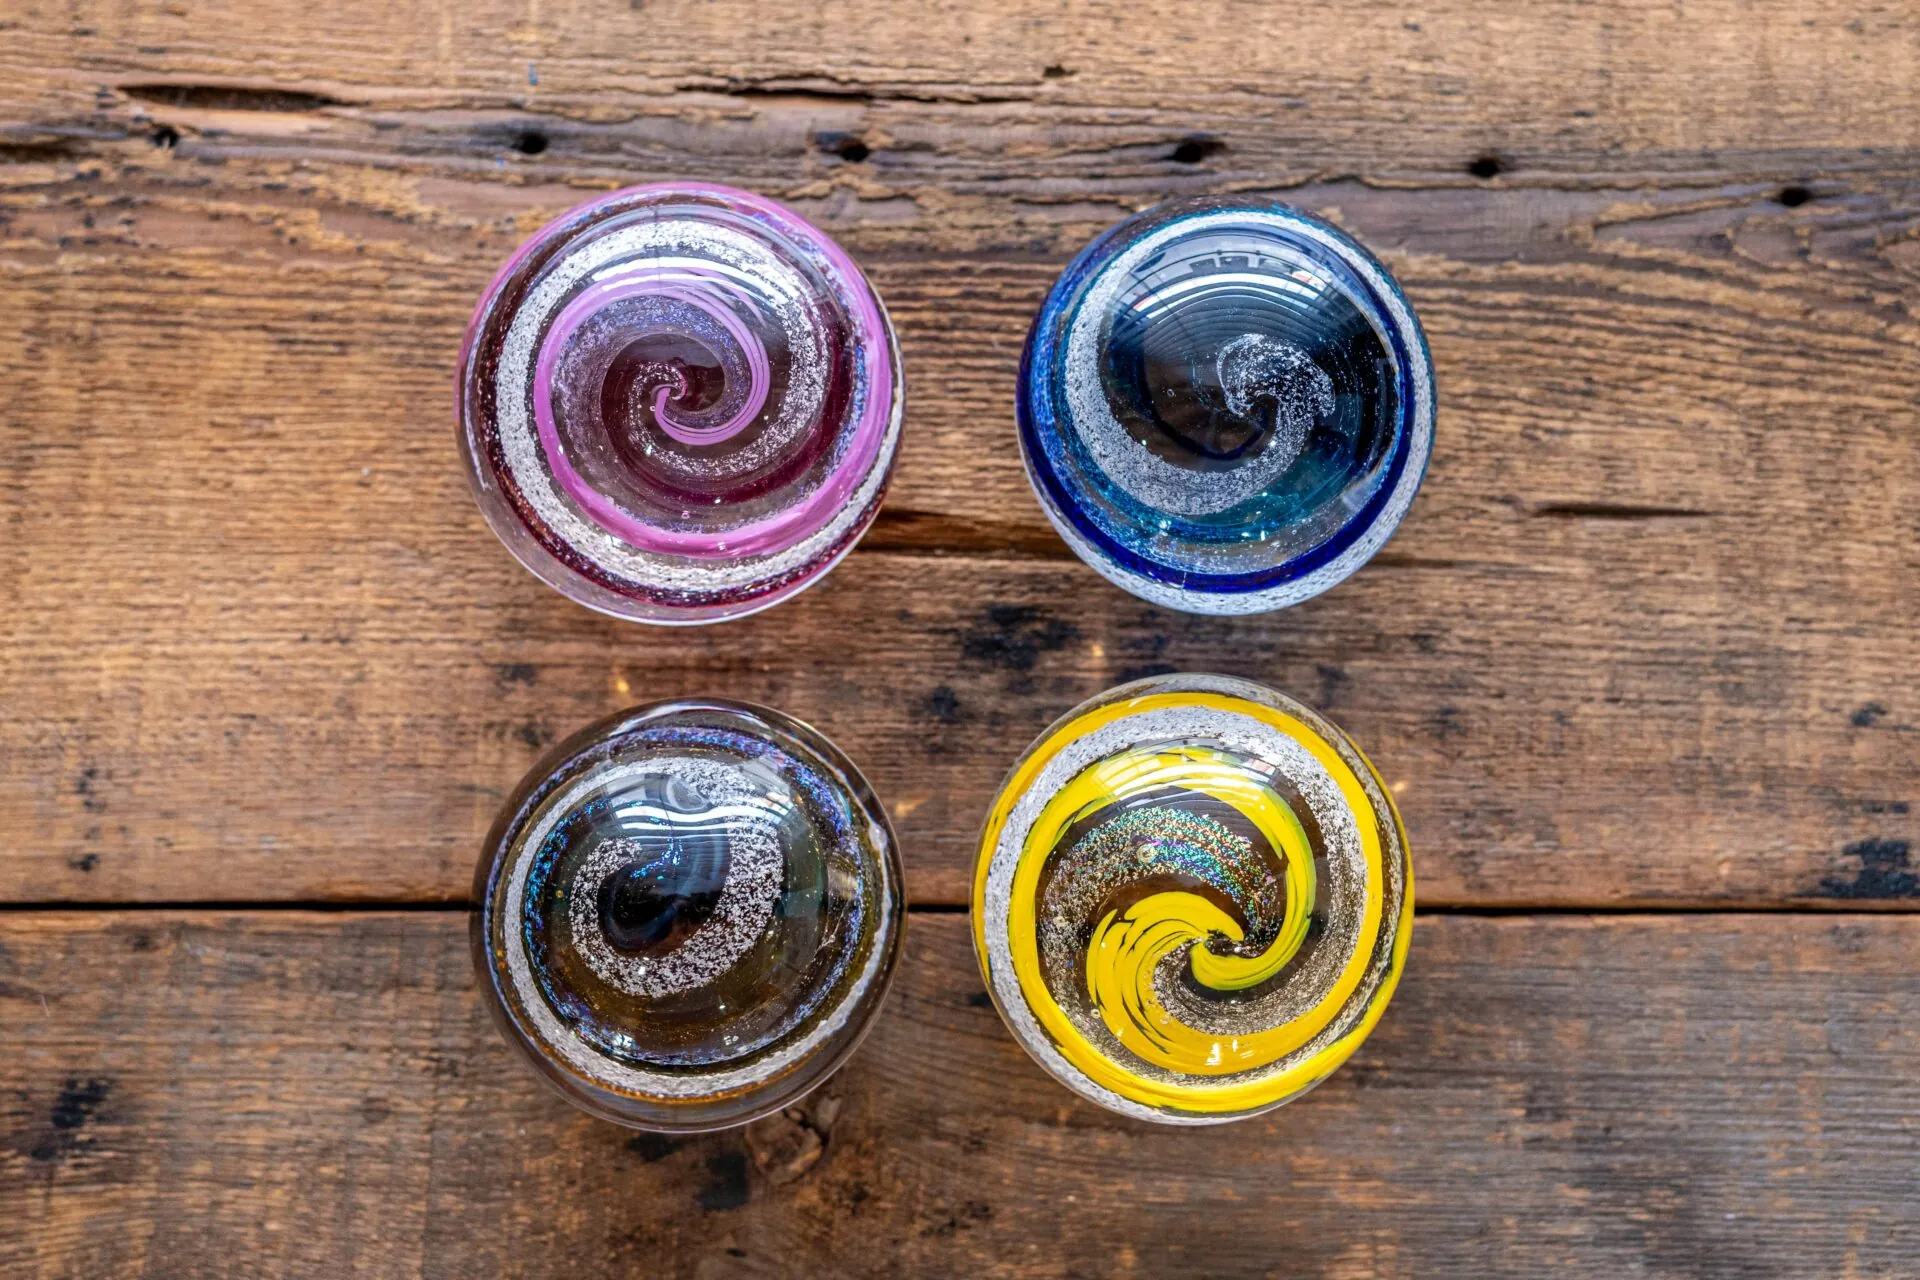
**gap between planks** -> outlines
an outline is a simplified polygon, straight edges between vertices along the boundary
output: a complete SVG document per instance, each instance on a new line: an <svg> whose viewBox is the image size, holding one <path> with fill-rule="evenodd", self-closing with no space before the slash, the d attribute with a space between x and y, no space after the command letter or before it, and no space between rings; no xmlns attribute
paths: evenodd
<svg viewBox="0 0 1920 1280"><path fill-rule="evenodd" d="M1920 913L1920 899L1826 905L1818 902L1740 903L1681 902L1669 904L1619 903L1586 906L1564 904L1416 905L1416 918L1454 917L1495 919L1508 917L1656 919L1686 916L1768 916L1793 915L1824 919L1887 917ZM477 905L467 900L205 900L0 902L0 915L180 913L235 914L320 914L349 915L467 913ZM971 910L965 903L911 903L907 909L909 916L966 916Z"/></svg>

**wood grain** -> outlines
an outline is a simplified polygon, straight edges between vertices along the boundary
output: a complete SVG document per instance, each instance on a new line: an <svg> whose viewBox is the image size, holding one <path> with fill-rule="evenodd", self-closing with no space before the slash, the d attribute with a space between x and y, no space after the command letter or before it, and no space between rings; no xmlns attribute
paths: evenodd
<svg viewBox="0 0 1920 1280"><path fill-rule="evenodd" d="M1668 137L1632 93L1581 119L1608 135L1478 182L1424 129L1329 124L1386 109L1492 135L1513 102L1375 58L1366 24L1331 44L1323 97L1262 114L1242 86L1202 87L1131 45L1094 44L1036 82L964 96L941 84L1012 85L1008 50L888 73L886 20L853 46L821 41L839 89L786 93L790 50L761 41L753 72L610 71L590 102L560 92L589 66L548 59L540 84L481 91L474 45L456 31L445 92L410 80L422 52L369 16L310 39L236 15L222 44L142 44L23 22L7 54L32 73L0 81L14 164L0 166L0 361L13 399L0 428L0 578L12 607L0 619L0 897L29 901L454 899L496 799L554 736L626 701L714 690L765 699L820 723L863 762L899 816L918 900L959 902L979 814L1008 761L1052 715L1123 675L1172 666L1250 674L1323 704L1402 782L1428 901L1473 904L1911 902L1919 735L1912 583L1920 579L1920 351L1912 316L1917 175L1874 69L1909 37L1783 25L1715 8L1680 21L1608 9L1634 35L1588 69L1663 85L1693 65L1706 114ZM901 325L912 395L906 452L882 523L827 586L761 620L673 637L593 620L510 567L466 499L449 437L448 373L469 301L518 236L592 187L680 172L760 185L824 218L867 262ZM1308 608L1237 625L1138 607L1069 560L1027 494L1008 426L1013 367L1028 314L1065 256L1123 209L1178 190L1258 188L1337 216L1391 257L1431 329L1444 402L1434 469L1408 527L1365 575ZM1763 95L1758 39L1830 60L1802 67L1828 130ZM1187 164L1119 136L1164 121L1195 127L1232 116L1229 144ZM738 6L649 7L688 50ZM1354 176L1281 160L1323 126ZM1394 40L1451 32L1451 59L1477 49L1465 5ZM620 34L621 15L569 13L567 42ZM236 58L305 79L227 85ZM536 157L512 149L537 107L549 145ZM1533 19L1495 25L1523 43L1545 37ZM1872 153L1839 145L1879 129Z"/></svg>
<svg viewBox="0 0 1920 1280"><path fill-rule="evenodd" d="M1380 764L1409 820L1424 902L1467 912L1422 916L1402 993L1356 1061L1297 1107L1219 1132L1164 1132L1081 1107L1019 1053L982 995L959 914L916 912L901 980L866 1048L803 1113L730 1134L673 1142L598 1125L537 1090L478 1009L459 910L0 911L0 1271L10 1276L691 1275L1905 1276L1916 1271L1917 947L1920 670L1920 20L1903 8L1732 0L1377 3L637 0L628 3L0 3L0 903L452 904L499 799L553 739L622 704L711 691L764 700L819 724L864 766L897 819L916 903L962 903L977 823L1007 764L1056 714L1121 678L1175 668L1261 678L1328 710ZM450 372L466 312L496 264L547 216L611 186L679 176L747 185L817 218L867 266L900 327L910 398L903 458L879 524L825 584L758 619L673 635L605 621L567 603L509 562L466 497L451 436ZM1405 529L1360 577L1301 609L1235 623L1173 615L1122 596L1070 558L1028 495L1010 430L1013 374L1028 318L1060 266L1098 229L1163 197L1200 192L1266 193L1326 214L1379 250L1407 286L1432 339L1442 401L1433 471ZM1662 907L1658 916L1474 915L1475 910ZM1688 914L1687 908L1815 908L1876 914Z"/></svg>
<svg viewBox="0 0 1920 1280"><path fill-rule="evenodd" d="M1256 1121L1198 1132L1141 1125L1079 1103L1024 1057L985 1002L960 916L916 915L899 983L862 1052L794 1119L688 1141L633 1134L586 1118L544 1092L498 1039L475 998L462 914L119 913L15 913L0 919L0 1112L0 1271L23 1277L294 1275L1272 1275L1311 1277L1626 1275L1657 1277L1890 1276L1910 1273L1916 1247L1920 999L1910 978L1920 927L1912 917L1422 918L1403 988L1377 1032L1350 1065L1302 1102Z"/></svg>
<svg viewBox="0 0 1920 1280"><path fill-rule="evenodd" d="M1374 165L1383 157L1427 153L1439 169L1495 144L1519 156L1614 152L1626 164L1686 159L1716 167L1726 152L1914 148L1920 141L1920 92L1913 77L1920 27L1906 10L1813 3L1754 5L1722 0L1684 6L1556 0L1516 10L1478 0L1403 6L1312 0L1280 8L1254 0L1226 0L1197 11L1169 3L932 0L914 5L855 0L791 10L742 0L645 0L640 6L526 5L499 0L403 7L351 2L321 10L269 0L216 0L144 9L80 0L8 13L7 58L24 93L85 119L101 80L140 86L143 101L221 116L262 100L208 92L222 81L281 93L272 105L326 121L345 114L347 135L372 131L350 113L384 108L525 110L576 124L582 132L634 118L649 99L706 93L708 114L743 117L762 104L733 102L739 96L786 98L819 112L902 111L908 130L922 106L989 121L1006 108L1052 110L1090 132L1129 130L1152 142L1181 138L1184 125L1216 121L1229 134L1256 123L1299 164ZM1066 132L1046 142L1001 138L1034 175L1054 175L1047 151L1085 140ZM767 144L747 135L733 151L761 157Z"/></svg>
<svg viewBox="0 0 1920 1280"><path fill-rule="evenodd" d="M507 561L458 493L446 494L447 516L465 526L461 562L392 546L385 575L362 574L356 553L303 573L246 553L241 529L229 554L195 557L196 594L172 599L166 577L129 577L104 597L75 589L61 629L19 629L10 640L5 798L13 847L0 866L10 893L29 899L458 899L467 893L479 839L506 791L556 737L634 700L719 691L767 702L818 724L863 764L896 820L916 901L964 902L978 823L1013 756L1056 716L1109 684L1161 669L1211 669L1260 678L1318 704L1359 738L1394 786L1414 839L1423 901L1454 903L1913 902L1920 892L1905 861L1916 735L1894 708L1911 675L1892 626L1861 638L1844 617L1761 618L1687 576L1645 578L1634 563L1575 571L1389 558L1327 598L1265 620L1230 622L1173 615L1131 600L1074 563L866 553L781 610L662 641L571 606Z"/></svg>

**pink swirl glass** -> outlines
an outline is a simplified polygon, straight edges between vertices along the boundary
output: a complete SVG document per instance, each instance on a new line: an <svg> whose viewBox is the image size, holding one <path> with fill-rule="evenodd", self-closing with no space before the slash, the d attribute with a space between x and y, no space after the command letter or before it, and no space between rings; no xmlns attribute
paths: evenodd
<svg viewBox="0 0 1920 1280"><path fill-rule="evenodd" d="M633 187L584 204L546 226L508 261L485 292L469 325L456 393L462 449L477 500L491 527L524 566L576 601L615 616L656 623L697 623L744 615L775 604L817 580L854 545L876 514L897 452L903 404L897 345L884 308L860 269L829 237L788 209L750 193L708 184L674 183Z"/></svg>

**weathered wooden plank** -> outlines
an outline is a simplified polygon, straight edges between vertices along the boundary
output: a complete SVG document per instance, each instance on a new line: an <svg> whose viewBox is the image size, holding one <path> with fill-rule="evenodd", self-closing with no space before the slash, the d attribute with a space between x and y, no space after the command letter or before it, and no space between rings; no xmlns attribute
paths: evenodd
<svg viewBox="0 0 1920 1280"><path fill-rule="evenodd" d="M1420 12L1289 5L1287 41L1238 41L1235 75L1173 15L1089 4L1066 20L1013 6L831 6L804 20L736 2L614 10L311 13L244 0L222 8L24 12L1 40L0 361L11 399L0 429L0 897L27 901L457 897L493 803L552 735L641 696L718 691L766 699L821 723L865 763L898 815L919 900L959 902L975 823L1004 766L1051 715L1124 674L1166 665L1247 673L1328 705L1402 782L1428 901L1489 904L1914 899L1912 788L1920 758L1911 584L1920 577L1920 346L1915 340L1914 24L1902 15L1733 7L1546 6L1518 16L1467 0ZM905 456L882 524L826 587L767 617L689 637L617 627L584 616L513 569L470 509L449 442L447 378L468 303L516 237L593 186L679 173L746 182L802 204L868 261L901 326L912 394ZM1065 255L1123 208L1194 189L1274 189L1339 218L1391 256L1431 328L1444 403L1433 473L1413 517L1380 564L1307 610L1235 625L1139 608L1070 562L1026 493L1009 427L1012 375L1027 316ZM1462 169L1490 147L1508 168L1489 182Z"/></svg>
<svg viewBox="0 0 1920 1280"><path fill-rule="evenodd" d="M1274 190L1338 218L1389 254L1426 318L1443 402L1431 481L1421 508L1420 550L1428 556L1533 560L1559 550L1578 559L1615 554L1612 526L1592 529L1578 517L1691 516L1690 547L1706 539L1769 562L1785 557L1852 588L1856 579L1911 568L1920 346L1911 314L1920 168L1875 187L1788 210L1756 181L1703 194L1690 188L1624 204L1617 191L1375 189L1356 181ZM448 173L443 182L354 164L69 162L21 166L1 210L7 308L3 331L16 393L6 441L23 533L66 547L83 503L133 491L154 516L233 523L230 504L272 500L288 505L278 521L255 520L257 539L354 541L371 523L464 539L439 506L398 513L394 498L453 495L443 463L450 371L470 305L490 272L536 222L586 193ZM1018 351L1033 309L1066 256L1121 210L1120 200L1027 218L1004 196L991 211L1005 216L991 231L943 213L897 223L856 204L830 220L867 261L903 333L910 424L891 501L900 516L941 518L942 538L985 551L1057 546L1030 499L1009 428ZM400 493L364 482L385 471ZM227 512L204 508L212 487Z"/></svg>
<svg viewBox="0 0 1920 1280"><path fill-rule="evenodd" d="M1920 450L1914 449L1920 362L1906 329L1868 308L1807 314L1795 291L1744 265L1709 273L1697 259L1474 264L1473 254L1527 256L1512 244L1455 248L1401 260L1433 331L1447 409L1432 477L1410 523L1378 566L1305 611L1232 625L1142 610L1070 562L1024 491L1005 408L1024 312L1053 268L978 256L880 264L918 392L896 494L870 545L920 555L954 548L1025 563L856 557L822 591L764 618L696 635L661 636L590 619L512 569L470 508L448 440L444 386L466 302L492 255L360 262L359 242L266 250L291 213L240 217L238 239L190 250L192 236L233 226L206 195L190 197L157 245L87 246L24 234L0 315L15 362L0 567L13 608L0 623L2 892L26 900L457 896L495 798L553 735L640 696L725 691L777 702L842 736L898 810L921 900L960 901L973 827L1006 762L1050 716L1121 675L1160 665L1238 671L1324 702L1410 783L1407 802L1431 900L1480 903L1913 898L1913 582L1920 579ZM66 195L27 194L21 219L82 216ZM1419 193L1372 194L1416 229Z"/></svg>
<svg viewBox="0 0 1920 1280"><path fill-rule="evenodd" d="M1911 1275L1920 1259L1915 1229L1920 997L1910 980L1920 922L1908 917L1423 918L1396 1004L1354 1062L1308 1098L1267 1118L1211 1131L1169 1130L1122 1120L1077 1102L1022 1056L982 996L960 916L916 916L899 985L860 1055L810 1106L825 1151L808 1164L813 1136L787 1120L689 1141L636 1135L584 1118L544 1092L497 1038L473 993L461 915L129 913L16 914L0 919L0 1109L0 1270L26 1277L297 1275L1149 1275L1750 1277Z"/></svg>
<svg viewBox="0 0 1920 1280"><path fill-rule="evenodd" d="M1251 0L1214 4L1201 13L1174 3L937 0L911 6L864 0L789 9L742 0L649 0L641 6L525 5L495 0L425 11L370 3L304 8L271 0L222 0L146 8L82 1L8 13L5 59L14 98L56 103L76 129L99 113L98 86L127 84L153 116L171 110L191 129L229 128L247 109L270 107L295 118L275 131L357 141L375 129L379 110L533 111L569 124L558 140L650 113L678 93L710 117L798 107L843 130L870 128L876 152L913 149L922 107L1009 126L989 144L1046 173L1049 149L1074 156L1091 137L1131 135L1142 157L1167 152L1199 125L1235 149L1251 123L1297 168L1365 166L1413 157L1449 173L1490 147L1550 163L1581 153L1715 166L1725 152L1920 147L1919 25L1907 10L1818 3L1758 6L1726 0L1684 5L1555 1L1517 10L1486 0L1440 0L1417 7L1315 0L1279 7ZM1018 131L1037 118L1065 126L1037 145ZM762 154L764 142L749 137L734 150Z"/></svg>
<svg viewBox="0 0 1920 1280"><path fill-rule="evenodd" d="M1050 717L1112 681L1163 666L1264 678L1326 707L1366 744L1400 792L1428 903L1913 905L1919 495L1920 25L1905 11L1739 4L1217 5L843 2L797 10L739 0L633 5L291 6L272 0L123 7L82 0L0 15L0 900L456 899L497 798L555 734L638 698L718 690L774 702L823 726L863 762L898 817L917 901L962 901L973 829L1005 764ZM458 915L126 913L0 914L0 1271L33 1275L744 1273L1899 1275L1915 1271L1914 919L1896 917L1424 918L1404 993L1360 1059L1298 1108L1217 1134L1161 1133L1082 1108L1025 1062L981 1001L957 916L917 916L902 984L870 1045L804 1121L682 1143L628 1137L538 1094L476 1011ZM820 218L868 264L900 323L913 398L904 460L881 524L828 584L769 616L689 636L625 628L576 611L507 563L464 498L448 437L447 376L466 308L495 262L544 217L597 188L676 175L753 185ZM1361 579L1297 612L1239 624L1181 618L1132 603L1068 560L1026 493L1008 428L1012 368L1028 315L1065 256L1128 208L1198 190L1270 191L1329 214L1388 254L1430 326L1444 399L1433 477L1405 532Z"/></svg>
<svg viewBox="0 0 1920 1280"><path fill-rule="evenodd" d="M192 571L192 595L176 596L180 573L115 576L106 591L28 565L25 580L60 626L15 627L4 651L9 691L0 782L9 848L0 881L18 899L460 898L480 839L505 791L555 737L634 700L721 691L778 705L821 726L864 766L897 820L916 901L964 902L977 824L1012 757L1055 716L1109 684L1159 669L1215 669L1262 679L1324 707L1363 742L1395 787L1413 836L1423 901L1462 903L1659 903L1861 899L1911 905L1920 894L1907 861L1917 737L1904 709L1915 645L1891 619L1869 626L1808 583L1801 614L1777 618L1688 573L1647 573L1642 559L1563 570L1391 560L1321 600L1270 619L1225 621L1176 616L1131 600L1072 562L862 554L788 606L739 623L660 638L572 607L507 561L457 494L447 494L448 520L467 524L465 555L388 542L376 574L353 549L299 572L247 551L244 527L177 560ZM1660 533L1630 525L1614 534L1620 546L1657 546Z"/></svg>

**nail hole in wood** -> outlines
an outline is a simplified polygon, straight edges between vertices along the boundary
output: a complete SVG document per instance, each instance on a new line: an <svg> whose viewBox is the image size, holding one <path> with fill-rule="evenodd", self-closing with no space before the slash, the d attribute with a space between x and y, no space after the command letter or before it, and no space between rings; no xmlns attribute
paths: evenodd
<svg viewBox="0 0 1920 1280"><path fill-rule="evenodd" d="M870 158L871 148L857 135L835 132L819 134L817 141L822 150L839 157L849 163L862 163Z"/></svg>
<svg viewBox="0 0 1920 1280"><path fill-rule="evenodd" d="M1189 165L1199 164L1207 158L1224 150L1227 144L1215 138L1195 137L1184 140L1177 145L1170 155L1170 159L1177 163Z"/></svg>
<svg viewBox="0 0 1920 1280"><path fill-rule="evenodd" d="M512 144L515 150L526 155L539 155L548 148L549 141L546 135L538 131L527 131L517 135Z"/></svg>
<svg viewBox="0 0 1920 1280"><path fill-rule="evenodd" d="M1806 203L1812 199L1812 192L1805 186L1796 184L1783 187L1778 193L1776 199L1779 204L1788 208L1796 208Z"/></svg>
<svg viewBox="0 0 1920 1280"><path fill-rule="evenodd" d="M1476 158L1467 165L1467 172L1476 179L1489 180L1501 174L1506 167L1498 156L1488 154Z"/></svg>

